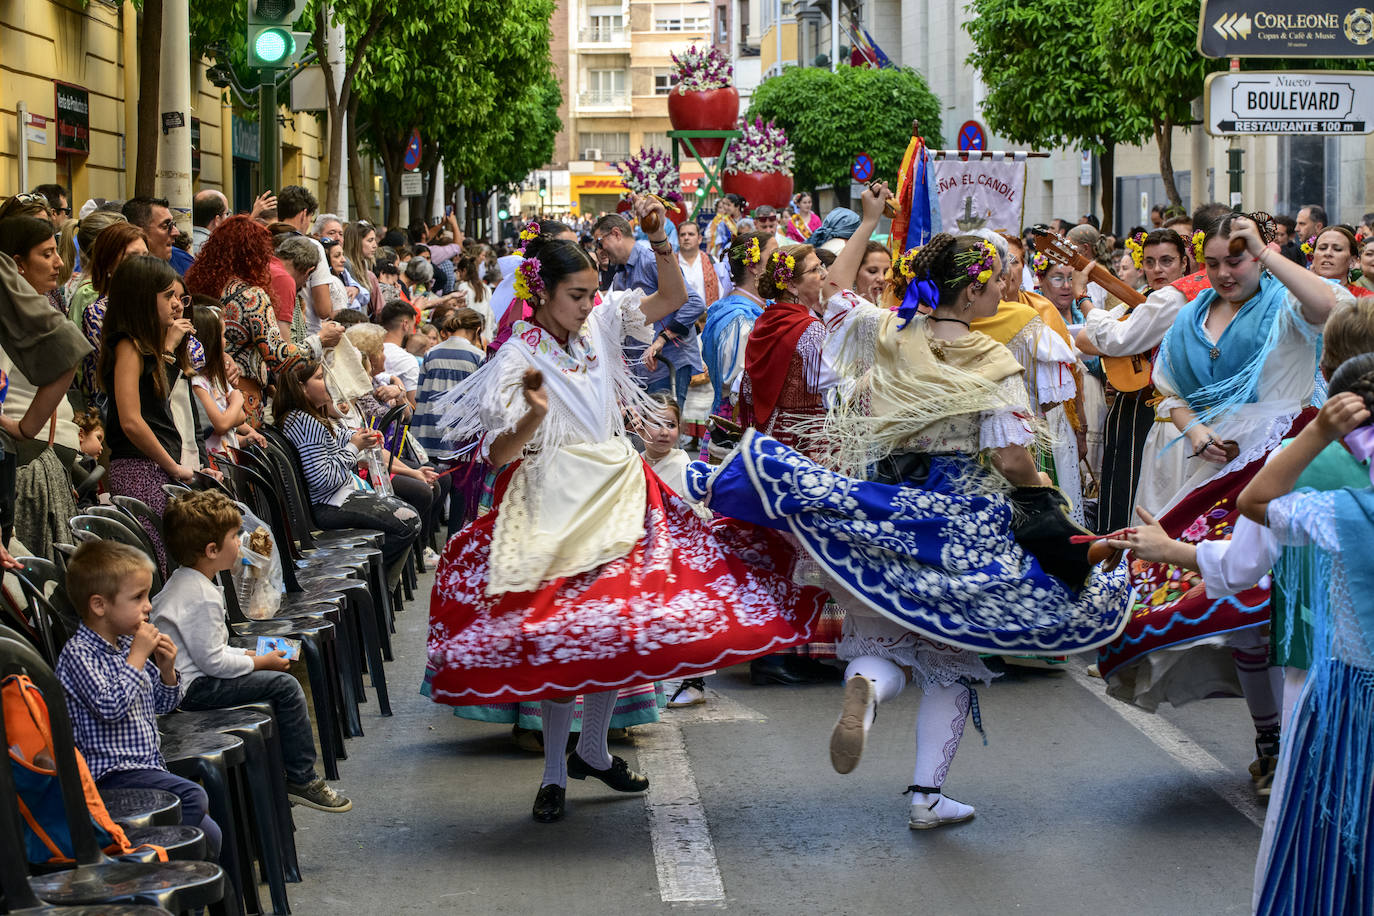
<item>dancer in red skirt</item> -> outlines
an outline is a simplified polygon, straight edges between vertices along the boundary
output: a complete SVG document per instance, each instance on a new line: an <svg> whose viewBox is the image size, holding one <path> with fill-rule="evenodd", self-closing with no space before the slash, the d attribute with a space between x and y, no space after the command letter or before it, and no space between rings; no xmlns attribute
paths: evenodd
<svg viewBox="0 0 1374 916"><path fill-rule="evenodd" d="M494 467L507 466L498 480L495 509L451 538L440 564L432 596L428 676L431 698L451 705L541 699L546 764L532 816L545 823L563 818L567 777L595 777L618 791L643 791L649 782L608 751L606 733L619 687L712 671L810 640L825 593L792 584L793 549L775 532L734 522L704 523L646 467L625 434L626 421L656 423L657 405L637 386L621 350L626 337L650 342L653 323L686 302L686 287L661 228L665 211L656 198L634 202L660 268L657 293L613 292L596 305L596 268L577 243L540 238L530 239L517 278L517 295L534 305L531 322L517 322L505 347L454 391L441 424L450 442L476 442L481 458ZM583 728L574 754L563 757L577 693L583 696Z"/></svg>

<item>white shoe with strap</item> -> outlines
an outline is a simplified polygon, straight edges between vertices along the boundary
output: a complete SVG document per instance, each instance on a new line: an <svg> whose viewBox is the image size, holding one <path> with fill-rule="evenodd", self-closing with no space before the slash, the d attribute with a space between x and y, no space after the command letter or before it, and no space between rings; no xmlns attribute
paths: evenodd
<svg viewBox="0 0 1374 916"><path fill-rule="evenodd" d="M970 820L975 816L975 810L972 806L961 803L946 796L937 788L909 786L906 792L914 794L909 816L909 828L916 830L929 829Z"/></svg>

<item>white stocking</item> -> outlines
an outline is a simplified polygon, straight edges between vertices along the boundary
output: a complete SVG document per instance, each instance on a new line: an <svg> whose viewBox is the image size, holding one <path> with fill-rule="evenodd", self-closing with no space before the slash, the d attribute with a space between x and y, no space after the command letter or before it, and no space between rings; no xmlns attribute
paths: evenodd
<svg viewBox="0 0 1374 916"><path fill-rule="evenodd" d="M863 656L849 661L844 676L846 680L855 676L861 676L873 683L878 704L885 703L895 699L906 685L907 679L905 672L897 665L889 660L871 656Z"/></svg>
<svg viewBox="0 0 1374 916"><path fill-rule="evenodd" d="M574 703L570 701L561 703L545 700L541 702L541 716L544 747L545 765L541 786L550 784L565 787L567 782L566 748L574 712Z"/></svg>
<svg viewBox="0 0 1374 916"><path fill-rule="evenodd" d="M937 789L942 786L959 745L970 709L970 692L966 686L957 683L947 687L931 687L923 696L916 720L916 761L913 778L914 785Z"/></svg>
<svg viewBox="0 0 1374 916"><path fill-rule="evenodd" d="M607 734L619 693L618 689L582 695L583 705L582 727L577 746L577 755L593 769L602 770L611 766L612 761L607 742Z"/></svg>

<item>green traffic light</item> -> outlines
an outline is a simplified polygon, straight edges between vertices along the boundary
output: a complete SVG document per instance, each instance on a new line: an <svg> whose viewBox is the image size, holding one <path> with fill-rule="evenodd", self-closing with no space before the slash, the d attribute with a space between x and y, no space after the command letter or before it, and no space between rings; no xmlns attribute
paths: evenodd
<svg viewBox="0 0 1374 916"><path fill-rule="evenodd" d="M698 187L696 192L696 196L701 197L706 196L706 189L703 187Z"/></svg>
<svg viewBox="0 0 1374 916"><path fill-rule="evenodd" d="M508 219L510 215L508 211L504 209L500 209L497 214L499 219L503 220Z"/></svg>
<svg viewBox="0 0 1374 916"><path fill-rule="evenodd" d="M294 41L289 32L283 29L269 28L258 33L254 40L254 56L260 61L266 64L273 64L285 59L294 52Z"/></svg>
<svg viewBox="0 0 1374 916"><path fill-rule="evenodd" d="M547 190L543 188L539 188L538 194L540 198L547 198Z"/></svg>

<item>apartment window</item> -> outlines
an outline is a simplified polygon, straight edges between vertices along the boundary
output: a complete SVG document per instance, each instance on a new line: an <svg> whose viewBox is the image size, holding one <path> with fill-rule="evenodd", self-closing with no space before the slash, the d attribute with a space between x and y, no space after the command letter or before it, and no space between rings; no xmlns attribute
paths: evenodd
<svg viewBox="0 0 1374 916"><path fill-rule="evenodd" d="M579 132L579 151L585 155L588 150L599 151L598 161L618 161L628 158L630 154L629 133L609 132Z"/></svg>
<svg viewBox="0 0 1374 916"><path fill-rule="evenodd" d="M766 31L773 26L775 7L776 0L760 0L760 31ZM794 20L794 13L792 0L782 0L780 14L784 25Z"/></svg>
<svg viewBox="0 0 1374 916"><path fill-rule="evenodd" d="M618 11L598 10L594 9L589 16L589 26L585 40L592 42L609 42L624 38L624 15Z"/></svg>
<svg viewBox="0 0 1374 916"><path fill-rule="evenodd" d="M708 31L710 7L705 3L685 3L683 4L658 4L654 6L654 30L674 32L691 31Z"/></svg>
<svg viewBox="0 0 1374 916"><path fill-rule="evenodd" d="M666 69L656 69L654 75L654 95L659 96L665 96L669 94L678 81L677 73Z"/></svg>
<svg viewBox="0 0 1374 916"><path fill-rule="evenodd" d="M600 101L607 102L624 96L626 92L626 71L619 69L615 70L588 70L588 89L593 101Z"/></svg>
<svg viewBox="0 0 1374 916"><path fill-rule="evenodd" d="M667 153L671 153L671 144L665 132L645 132L643 135L642 146L646 149L655 149Z"/></svg>

